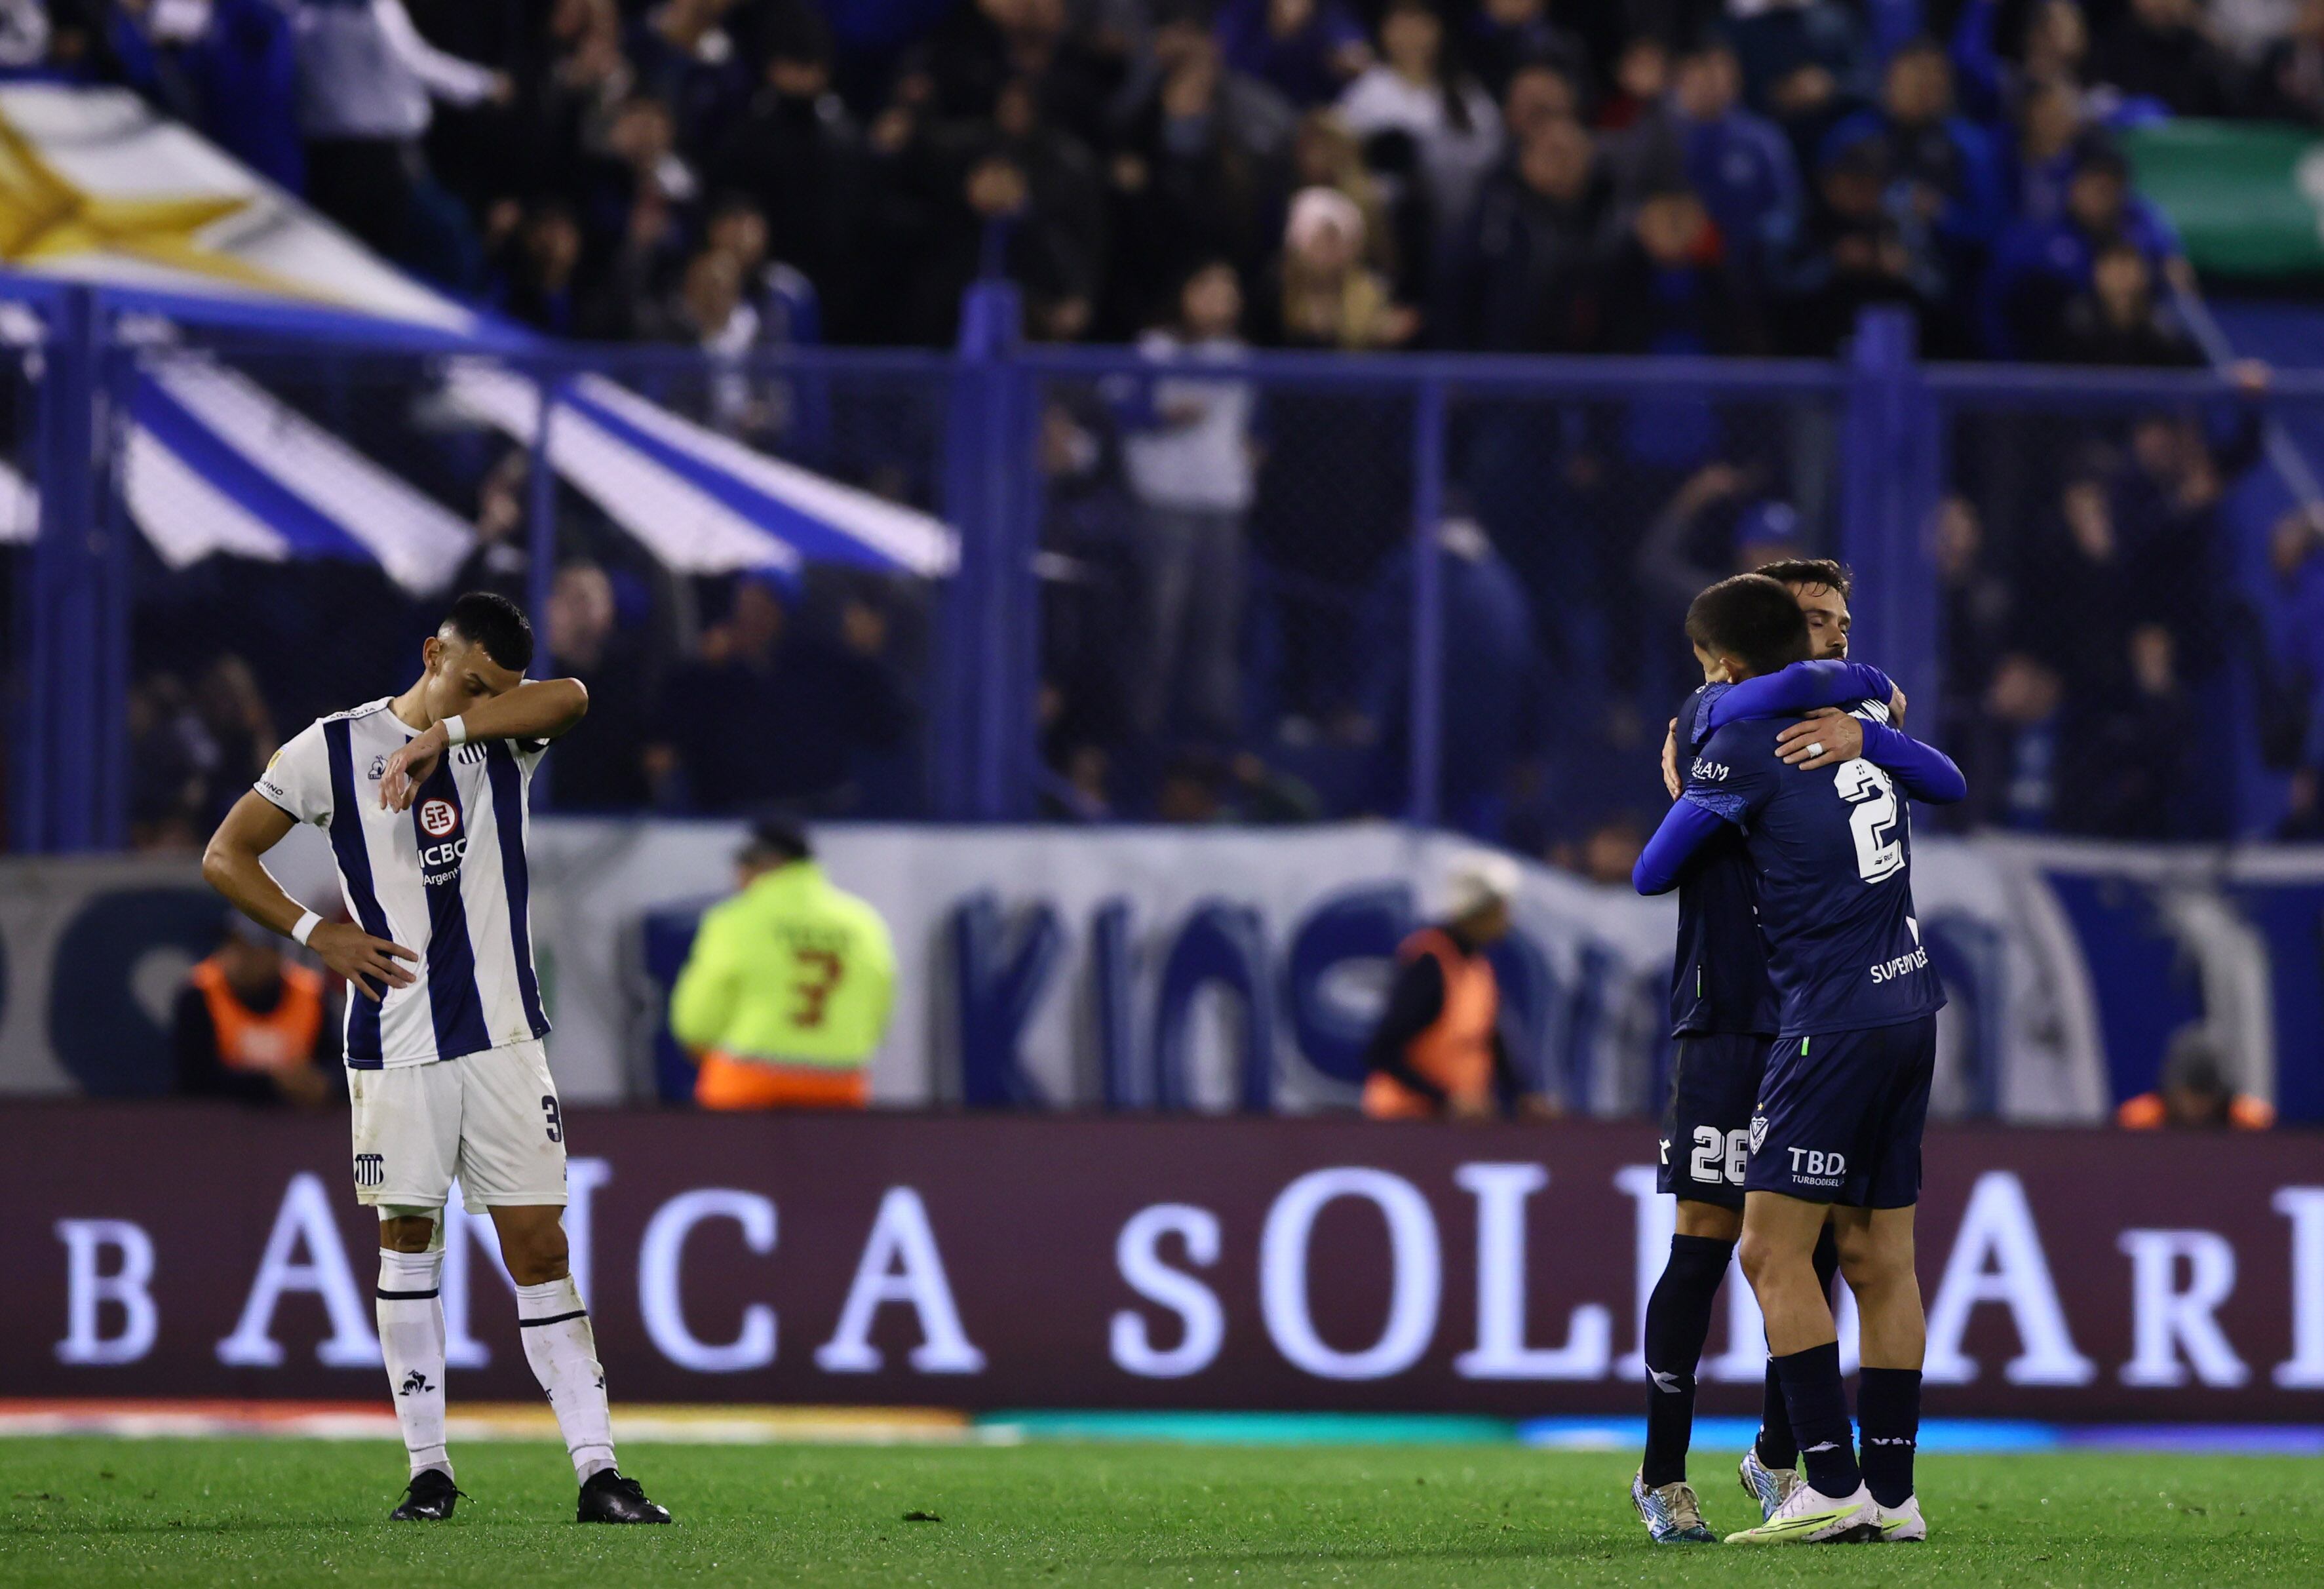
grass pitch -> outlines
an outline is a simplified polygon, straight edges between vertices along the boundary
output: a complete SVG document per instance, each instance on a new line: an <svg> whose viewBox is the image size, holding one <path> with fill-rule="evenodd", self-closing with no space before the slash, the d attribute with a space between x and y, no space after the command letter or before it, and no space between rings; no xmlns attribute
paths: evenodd
<svg viewBox="0 0 2324 1589"><path fill-rule="evenodd" d="M678 1514L675 1528L583 1529L569 1522L575 1492L561 1451L549 1446L474 1444L456 1454L467 1500L449 1525L388 1525L403 1464L393 1446L255 1439L123 1441L60 1438L0 1440L0 1584L475 1585L489 1589L678 1584L1364 1584L1488 1586L1526 1584L2324 1584L2324 1463L2257 1458L2178 1458L2086 1454L1923 1459L1921 1489L1934 1538L1927 1546L1658 1549L1647 1544L1626 1496L1633 1458L1495 1446L1254 1448L1040 1445L1010 1447L625 1446L625 1465ZM1693 1475L1717 1529L1756 1521L1723 1453L1698 1453Z"/></svg>

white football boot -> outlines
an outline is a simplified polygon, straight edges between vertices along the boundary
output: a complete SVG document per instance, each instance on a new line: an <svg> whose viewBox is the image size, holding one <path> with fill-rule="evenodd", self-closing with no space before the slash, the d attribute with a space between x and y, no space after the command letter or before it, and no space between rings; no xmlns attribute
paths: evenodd
<svg viewBox="0 0 2324 1589"><path fill-rule="evenodd" d="M1653 1540L1657 1545L1718 1543L1718 1537L1704 1525L1696 1494L1684 1481L1650 1489L1644 1485L1642 1473L1634 1475L1632 1500Z"/></svg>
<svg viewBox="0 0 2324 1589"><path fill-rule="evenodd" d="M1915 1495L1908 1496L1901 1506L1893 1509L1884 1506L1877 1506L1880 1543L1925 1542L1928 1536L1927 1526Z"/></svg>
<svg viewBox="0 0 2324 1589"><path fill-rule="evenodd" d="M1748 1446L1739 1466L1739 1478L1743 1489L1757 1503L1764 1521L1772 1517L1784 1501L1803 1482L1796 1468L1771 1468L1764 1464L1757 1453L1755 1442Z"/></svg>
<svg viewBox="0 0 2324 1589"><path fill-rule="evenodd" d="M1861 1482L1851 1494L1839 1498L1824 1495L1807 1482L1797 1485L1771 1516L1756 1528L1727 1535L1726 1543L1732 1545L1847 1543L1872 1540L1880 1536L1879 1509Z"/></svg>

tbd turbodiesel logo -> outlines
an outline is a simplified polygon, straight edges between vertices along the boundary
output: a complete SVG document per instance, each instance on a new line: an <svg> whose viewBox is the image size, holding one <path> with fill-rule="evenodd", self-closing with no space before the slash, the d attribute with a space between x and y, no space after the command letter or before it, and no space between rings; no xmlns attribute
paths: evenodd
<svg viewBox="0 0 2324 1589"><path fill-rule="evenodd" d="M1791 1175L1794 1182L1829 1187L1839 1187L1846 1173L1847 1160L1842 1152L1809 1150L1794 1147L1788 1150L1791 1164Z"/></svg>

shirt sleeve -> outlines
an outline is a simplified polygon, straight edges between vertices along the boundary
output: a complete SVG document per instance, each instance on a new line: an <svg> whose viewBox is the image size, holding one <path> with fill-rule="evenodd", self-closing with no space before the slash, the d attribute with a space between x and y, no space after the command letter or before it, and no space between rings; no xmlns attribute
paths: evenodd
<svg viewBox="0 0 2324 1589"><path fill-rule="evenodd" d="M1862 663L1836 661L1817 661L1798 663L1733 686L1711 705L1710 721L1713 729L1747 719L1792 716L1826 707L1840 707L1866 697L1886 703L1894 697L1894 684L1879 670Z"/></svg>
<svg viewBox="0 0 2324 1589"><path fill-rule="evenodd" d="M254 791L301 823L327 826L333 813L328 759L321 724L318 721L278 748L254 786Z"/></svg>
<svg viewBox="0 0 2324 1589"><path fill-rule="evenodd" d="M1966 780L1955 763L1943 753L1884 724L1866 723L1864 734L1863 757L1891 773L1910 797L1937 806L1956 803L1967 796Z"/></svg>
<svg viewBox="0 0 2324 1589"><path fill-rule="evenodd" d="M715 908L704 916L686 964L673 988L669 1002L669 1019L673 1036L687 1049L698 1052L709 1049L725 1036L739 991L738 965L732 951L732 933L724 929L722 913Z"/></svg>
<svg viewBox="0 0 2324 1589"><path fill-rule="evenodd" d="M489 98L497 84L497 74L489 69L461 60L436 48L420 35L401 0L373 0L373 14L388 45L434 97L466 106Z"/></svg>

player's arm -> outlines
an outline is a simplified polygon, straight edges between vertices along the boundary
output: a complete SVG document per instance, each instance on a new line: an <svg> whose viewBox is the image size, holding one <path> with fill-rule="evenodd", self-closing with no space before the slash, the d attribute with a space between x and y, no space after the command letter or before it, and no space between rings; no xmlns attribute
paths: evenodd
<svg viewBox="0 0 2324 1589"><path fill-rule="evenodd" d="M1911 798L1936 805L1954 804L1967 796L1966 779L1952 760L1943 753L1883 724L1863 724L1863 757L1888 771Z"/></svg>
<svg viewBox="0 0 2324 1589"><path fill-rule="evenodd" d="M1691 790L1672 807L1643 850L1633 872L1634 889L1642 895L1662 894L1676 886L1684 870L1696 853L1728 825L1726 819L1696 801Z"/></svg>
<svg viewBox="0 0 2324 1589"><path fill-rule="evenodd" d="M292 814L254 790L244 794L233 807L206 847L202 863L204 880L245 915L281 935L296 938L302 924L310 928L303 941L333 970L377 1003L386 987L410 985L415 977L397 961L419 958L411 949L371 936L355 924L309 920L311 913L287 894L266 869L261 858L296 826Z"/></svg>
<svg viewBox="0 0 2324 1589"><path fill-rule="evenodd" d="M397 810L409 809L420 785L431 774L440 757L452 744L456 724L460 742L512 740L537 744L558 738L580 721L588 709L587 691L579 679L568 679L522 682L503 694L482 700L457 717L433 724L389 756L379 784L382 807Z"/></svg>
<svg viewBox="0 0 2324 1589"><path fill-rule="evenodd" d="M1732 686L1711 703L1709 721L1713 731L1730 723L1756 718L1786 716L1868 698L1897 705L1900 697L1892 681L1882 671L1865 663L1827 660L1800 662Z"/></svg>

